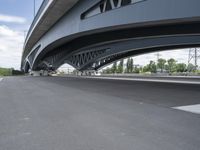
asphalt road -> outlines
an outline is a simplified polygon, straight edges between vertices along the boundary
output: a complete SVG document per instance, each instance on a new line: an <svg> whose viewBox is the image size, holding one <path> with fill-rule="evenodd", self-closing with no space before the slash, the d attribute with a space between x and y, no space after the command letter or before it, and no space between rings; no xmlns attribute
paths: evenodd
<svg viewBox="0 0 200 150"><path fill-rule="evenodd" d="M171 107L196 104L200 104L200 85L181 84L171 83L162 83L135 81L88 79L68 77L8 77L0 81L0 150L200 150L200 115L175 109Z"/></svg>

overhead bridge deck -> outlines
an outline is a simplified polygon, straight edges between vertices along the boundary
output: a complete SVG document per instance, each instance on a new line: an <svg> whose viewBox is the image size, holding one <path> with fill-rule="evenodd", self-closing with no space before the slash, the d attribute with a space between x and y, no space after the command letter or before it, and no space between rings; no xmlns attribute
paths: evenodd
<svg viewBox="0 0 200 150"><path fill-rule="evenodd" d="M26 39L23 53L21 69L26 72L33 70L55 70L65 63L69 64L81 71L88 70L97 70L102 67L117 60L131 56L147 53L160 50L165 50L178 48L195 47L200 45L200 0L83 0L44 0L44 1L35 18L30 28Z"/></svg>

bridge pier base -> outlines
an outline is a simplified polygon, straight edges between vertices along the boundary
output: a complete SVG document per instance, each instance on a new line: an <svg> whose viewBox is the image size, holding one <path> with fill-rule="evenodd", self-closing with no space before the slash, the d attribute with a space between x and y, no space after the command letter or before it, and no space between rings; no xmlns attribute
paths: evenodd
<svg viewBox="0 0 200 150"><path fill-rule="evenodd" d="M86 71L80 72L80 75L83 76L92 76L96 75L96 71L92 70L88 70Z"/></svg>
<svg viewBox="0 0 200 150"><path fill-rule="evenodd" d="M31 71L30 74L32 76L48 76L49 75L48 71L44 70L40 70L42 71Z"/></svg>

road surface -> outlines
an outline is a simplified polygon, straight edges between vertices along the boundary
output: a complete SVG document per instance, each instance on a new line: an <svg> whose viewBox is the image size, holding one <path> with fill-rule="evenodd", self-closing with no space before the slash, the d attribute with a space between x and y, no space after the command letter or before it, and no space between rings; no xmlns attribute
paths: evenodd
<svg viewBox="0 0 200 150"><path fill-rule="evenodd" d="M114 80L104 79L89 79L69 77L7 77L0 81L0 150L199 150L200 146L200 115L195 113L174 109L179 106L196 105L200 104L200 85L171 83L133 81Z"/></svg>

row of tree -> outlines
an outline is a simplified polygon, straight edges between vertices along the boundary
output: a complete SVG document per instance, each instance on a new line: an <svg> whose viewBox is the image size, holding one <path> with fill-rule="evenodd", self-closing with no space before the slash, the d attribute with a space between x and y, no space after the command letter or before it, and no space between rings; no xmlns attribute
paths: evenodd
<svg viewBox="0 0 200 150"><path fill-rule="evenodd" d="M23 75L24 73L18 70L14 70L14 68L0 68L0 76L8 76L19 75Z"/></svg>
<svg viewBox="0 0 200 150"><path fill-rule="evenodd" d="M150 61L149 64L146 65L142 67L138 65L134 65L134 63L133 58L129 58L124 66L124 60L121 60L119 63L115 62L113 63L112 67L104 69L103 72L103 73L107 74L116 73L139 73L143 72L144 73L146 72L155 73L159 72L164 73L162 72L173 73L177 72L179 73L188 72L192 72L196 70L197 66L192 65L194 64L190 64L186 65L185 63L177 63L177 61L176 60L172 58L167 60L162 58L158 59L158 60L157 64L155 61Z"/></svg>
<svg viewBox="0 0 200 150"><path fill-rule="evenodd" d="M2 68L0 68L0 76L11 76L12 74L12 69Z"/></svg>

